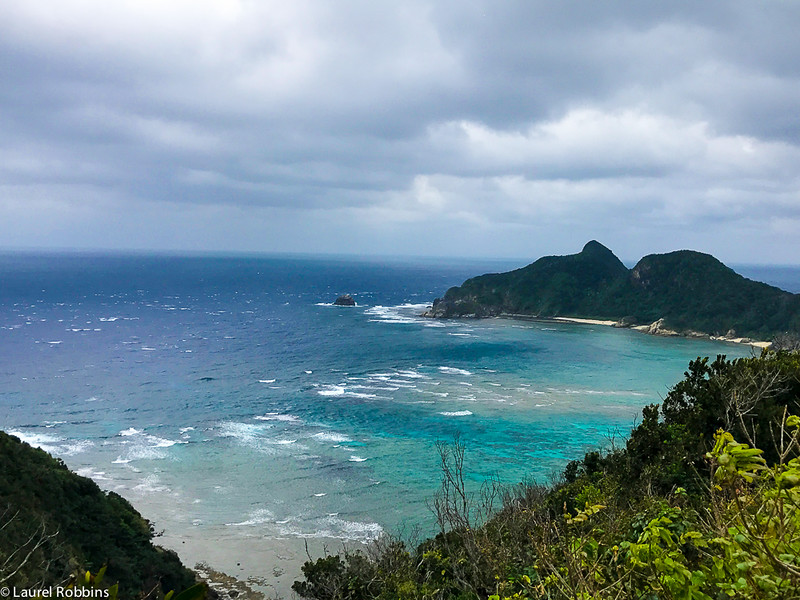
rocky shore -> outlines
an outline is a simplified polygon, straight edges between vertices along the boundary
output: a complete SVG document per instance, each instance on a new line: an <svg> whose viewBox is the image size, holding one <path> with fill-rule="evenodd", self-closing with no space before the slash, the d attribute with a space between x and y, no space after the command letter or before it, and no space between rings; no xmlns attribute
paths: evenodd
<svg viewBox="0 0 800 600"><path fill-rule="evenodd" d="M534 315L476 310L474 314L452 315L445 306L446 300L437 298L428 310L422 313L422 317L435 319L456 318L501 318L548 322L565 322L626 328L652 335L668 337L680 337L705 339L750 345L759 348L769 348L773 342L755 340L748 337L737 336L734 330L729 331L724 335L717 335L691 330L678 331L666 327L663 317L649 324L639 325L630 323L625 320L612 320L577 317L565 317L561 316L549 317Z"/></svg>

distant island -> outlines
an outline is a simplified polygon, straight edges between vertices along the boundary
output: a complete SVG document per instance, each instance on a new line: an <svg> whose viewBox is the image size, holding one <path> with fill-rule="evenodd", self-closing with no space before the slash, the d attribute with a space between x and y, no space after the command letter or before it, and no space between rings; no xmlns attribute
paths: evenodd
<svg viewBox="0 0 800 600"><path fill-rule="evenodd" d="M496 316L587 319L609 321L618 326L633 327L655 334L719 337L736 341L765 340L787 334L796 335L800 328L800 296L741 276L711 255L688 250L645 256L630 270L609 249L596 241L589 241L579 254L543 257L527 266L510 272L483 275L469 279L460 286L449 289L442 298L437 298L424 316L434 318L479 318Z"/></svg>

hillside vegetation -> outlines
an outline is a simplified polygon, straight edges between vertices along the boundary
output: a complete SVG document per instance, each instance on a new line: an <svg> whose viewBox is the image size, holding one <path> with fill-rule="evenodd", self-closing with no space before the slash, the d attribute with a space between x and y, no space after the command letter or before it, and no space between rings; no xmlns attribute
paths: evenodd
<svg viewBox="0 0 800 600"><path fill-rule="evenodd" d="M160 596L167 590L185 590L195 582L195 575L183 566L175 553L155 546L151 542L154 534L150 524L124 498L113 492L104 492L91 480L71 472L63 462L13 436L0 431L0 586L11 586L19 589L46 588L62 584L73 575L89 570L96 572L106 565L105 581L119 584L120 598L141 597L150 593Z"/></svg>
<svg viewBox="0 0 800 600"><path fill-rule="evenodd" d="M645 256L630 271L608 248L592 240L577 255L543 257L526 267L505 273L480 275L448 290L443 298L436 299L427 316L442 318L474 316L525 315L540 317L566 316L614 320L626 325L648 325L663 318L663 327L681 332L693 331L713 335L732 334L767 340L779 334L800 331L800 296L741 276L710 255L687 250Z"/></svg>
<svg viewBox="0 0 800 600"><path fill-rule="evenodd" d="M366 552L344 552L305 563L303 580L293 586L301 596L315 600L422 599L649 599L716 600L722 598L763 599L800 598L800 396L800 354L767 351L760 357L733 361L696 359L660 405L649 405L624 446L590 453L568 465L558 483L548 487L531 484L504 491L487 484L481 494L472 494L464 487L465 449L462 443L442 447L443 487L433 502L441 530L437 536L409 548L402 540L382 539ZM491 506L498 493L502 501L496 511Z"/></svg>

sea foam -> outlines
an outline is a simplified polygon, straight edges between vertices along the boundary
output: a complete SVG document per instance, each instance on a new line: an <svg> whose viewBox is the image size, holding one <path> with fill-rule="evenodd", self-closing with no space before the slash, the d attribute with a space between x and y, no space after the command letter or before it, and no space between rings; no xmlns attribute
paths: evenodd
<svg viewBox="0 0 800 600"><path fill-rule="evenodd" d="M441 372L445 374L451 374L456 375L469 376L473 373L467 370L453 367L445 366L439 366L438 369Z"/></svg>

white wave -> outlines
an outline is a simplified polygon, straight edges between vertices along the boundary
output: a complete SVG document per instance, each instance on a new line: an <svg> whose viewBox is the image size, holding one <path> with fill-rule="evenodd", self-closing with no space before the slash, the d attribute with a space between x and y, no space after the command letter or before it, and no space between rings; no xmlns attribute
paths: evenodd
<svg viewBox="0 0 800 600"><path fill-rule="evenodd" d="M60 447L57 453L66 456L71 456L80 453L93 446L94 442L87 440L77 440L73 441L65 441Z"/></svg>
<svg viewBox="0 0 800 600"><path fill-rule="evenodd" d="M140 350L145 351L154 351L155 349L156 348L150 347L144 347L144 346L140 348L142 349Z"/></svg>
<svg viewBox="0 0 800 600"><path fill-rule="evenodd" d="M277 421L282 422L301 423L302 421L300 418L294 415L286 414L282 414L276 412L268 413L262 416L257 416L253 419L264 421Z"/></svg>
<svg viewBox="0 0 800 600"><path fill-rule="evenodd" d="M335 443L348 443L354 441L346 435L334 432L321 432L313 435L312 437L320 441Z"/></svg>
<svg viewBox="0 0 800 600"><path fill-rule="evenodd" d="M473 414L471 411L467 410L462 410L464 411L444 412L440 412L441 415L451 417L469 416Z"/></svg>
<svg viewBox="0 0 800 600"><path fill-rule="evenodd" d="M53 345L57 345L63 343L61 340L56 340L58 341L51 341L45 342L48 344Z"/></svg>
<svg viewBox="0 0 800 600"><path fill-rule="evenodd" d="M435 392L427 390L423 390L417 389L419 390L414 390L419 393L441 397L447 397L449 396L449 392Z"/></svg>
<svg viewBox="0 0 800 600"><path fill-rule="evenodd" d="M327 495L326 493L315 493L314 496L317 497L323 497Z"/></svg>
<svg viewBox="0 0 800 600"><path fill-rule="evenodd" d="M384 306L378 305L365 310L365 314L375 317L374 319L370 319L370 321L377 322L401 324L428 323L429 322L419 317L419 314L427 308L428 304L404 304L396 306Z"/></svg>
<svg viewBox="0 0 800 600"><path fill-rule="evenodd" d="M261 508L250 513L247 520L236 523L226 523L227 526L254 526L274 522L274 516L272 512L265 508Z"/></svg>
<svg viewBox="0 0 800 600"><path fill-rule="evenodd" d="M344 520L334 515L328 515L319 522L320 529L312 533L307 535L307 537L318 538L334 538L355 541L367 542L377 539L383 533L383 529L379 524Z"/></svg>
<svg viewBox="0 0 800 600"><path fill-rule="evenodd" d="M288 537L311 538L328 538L349 541L369 542L378 538L383 532L382 527L376 523L351 521L340 518L337 513L331 513L326 516L307 521L301 517L291 517L278 521L274 521L279 535Z"/></svg>
<svg viewBox="0 0 800 600"><path fill-rule="evenodd" d="M107 477L104 471L96 471L89 467L83 467L85 468L80 468L75 471L80 476L89 478L95 481L110 481L112 478Z"/></svg>
<svg viewBox="0 0 800 600"><path fill-rule="evenodd" d="M417 387L416 385L404 380L393 379L387 376L388 377L377 377L374 379L383 383L387 383L400 388L408 389L412 389Z"/></svg>
<svg viewBox="0 0 800 600"><path fill-rule="evenodd" d="M259 382L260 383L268 384L273 383L277 380L275 379L260 379Z"/></svg>
<svg viewBox="0 0 800 600"><path fill-rule="evenodd" d="M16 437L34 447L39 448L51 454L59 456L71 456L79 453L94 445L94 442L87 440L70 440L60 437L48 434L17 430L9 430L7 433Z"/></svg>
<svg viewBox="0 0 800 600"><path fill-rule="evenodd" d="M438 369L441 373L468 376L472 375L472 372L467 370L453 367L445 366L439 366Z"/></svg>
<svg viewBox="0 0 800 600"><path fill-rule="evenodd" d="M168 487L163 485L159 485L160 481L158 475L147 475L140 483L133 487L134 490L150 494L155 493L161 493L170 491Z"/></svg>
<svg viewBox="0 0 800 600"><path fill-rule="evenodd" d="M127 438L120 444L125 444L124 453L117 458L114 462L120 464L124 464L136 460L158 460L167 458L168 453L164 450L178 444L185 444L189 442L185 440L172 440L153 435L147 434L140 430L132 427L128 429L120 431L118 435Z"/></svg>
<svg viewBox="0 0 800 600"><path fill-rule="evenodd" d="M414 370L398 370L396 374L401 377L405 378L416 379L427 379L427 376L418 372Z"/></svg>
<svg viewBox="0 0 800 600"><path fill-rule="evenodd" d="M277 447L287 448L290 446L294 449L302 451L307 450L306 446L297 443L297 438L271 438L265 436L266 431L274 427L270 424L245 423L235 422L224 422L220 424L218 433L219 437L233 438L239 444L265 454L274 455L278 452Z"/></svg>
<svg viewBox="0 0 800 600"><path fill-rule="evenodd" d="M25 432L17 430L8 430L9 434L17 437L21 440L35 447L46 449L44 446L48 446L61 440L62 438L57 437L47 434L41 434Z"/></svg>
<svg viewBox="0 0 800 600"><path fill-rule="evenodd" d="M62 424L66 424L66 421L43 421L43 425L47 428L52 428Z"/></svg>
<svg viewBox="0 0 800 600"><path fill-rule="evenodd" d="M101 317L100 316L99 321L104 322L112 322L116 321L121 317Z"/></svg>
<svg viewBox="0 0 800 600"><path fill-rule="evenodd" d="M351 455L349 459L349 462L363 462L369 459L363 458L356 455Z"/></svg>
<svg viewBox="0 0 800 600"><path fill-rule="evenodd" d="M157 437L157 436L148 435L145 439L152 444L152 447L161 448L171 447L171 446L182 443L182 442L175 440L171 440Z"/></svg>
<svg viewBox="0 0 800 600"><path fill-rule="evenodd" d="M314 372L311 370L305 370L304 373L307 374L311 374Z"/></svg>
<svg viewBox="0 0 800 600"><path fill-rule="evenodd" d="M624 390L615 390L573 389L568 388L563 390L548 388L548 390L557 393L572 395L598 395L621 396L643 396L646 395L642 393Z"/></svg>
<svg viewBox="0 0 800 600"><path fill-rule="evenodd" d="M181 427L179 430L180 433L186 433L190 431L194 431L195 428L190 426L188 427Z"/></svg>
<svg viewBox="0 0 800 600"><path fill-rule="evenodd" d="M325 386L325 388L316 392L322 396L343 396L345 393L345 388L342 386L336 386L328 385L330 386Z"/></svg>
<svg viewBox="0 0 800 600"><path fill-rule="evenodd" d="M367 385L363 385L359 384L357 385L351 385L347 388L351 390L354 389L364 390L383 391L397 391L401 388L397 387L373 386ZM349 379L355 379L354 377Z"/></svg>
<svg viewBox="0 0 800 600"><path fill-rule="evenodd" d="M349 391L344 386L338 385L326 385L322 389L317 391L318 394L322 396L333 397L344 397L344 396L368 399L376 398L377 394L368 394Z"/></svg>
<svg viewBox="0 0 800 600"><path fill-rule="evenodd" d="M241 442L247 443L252 442L263 437L263 433L268 426L259 424L255 424L236 422L224 422L220 424L218 435L220 437L227 437L234 438Z"/></svg>

